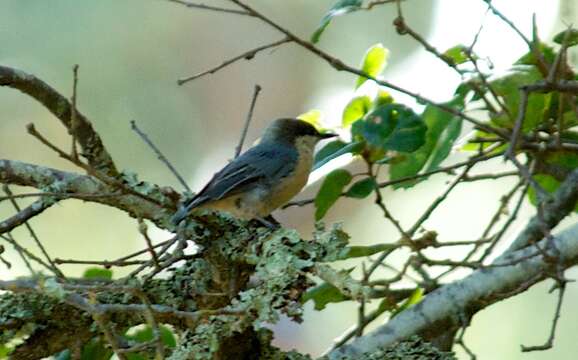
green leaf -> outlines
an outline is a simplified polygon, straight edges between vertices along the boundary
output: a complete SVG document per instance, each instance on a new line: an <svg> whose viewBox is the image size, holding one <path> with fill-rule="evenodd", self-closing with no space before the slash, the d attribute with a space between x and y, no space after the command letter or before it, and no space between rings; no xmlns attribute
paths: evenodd
<svg viewBox="0 0 578 360"><path fill-rule="evenodd" d="M534 180L548 193L553 193L560 187L561 183L557 179L550 175L542 174L538 174L533 176ZM538 198L535 190L532 185L528 189L528 198L531 204L535 206L538 204ZM578 212L578 201L575 205L574 210L576 212Z"/></svg>
<svg viewBox="0 0 578 360"><path fill-rule="evenodd" d="M322 19L320 24L311 37L310 41L315 44L315 43L319 42L321 36L334 17L340 16L348 13L354 11L359 10L362 4L363 0L338 0L328 12Z"/></svg>
<svg viewBox="0 0 578 360"><path fill-rule="evenodd" d="M563 121L563 129L568 129L574 126L578 125L578 117L575 111L571 110L566 112L565 112L562 117Z"/></svg>
<svg viewBox="0 0 578 360"><path fill-rule="evenodd" d="M442 55L452 60L454 64L458 65L464 63L468 61L468 57L466 53L467 49L464 45L460 44L459 44L445 51Z"/></svg>
<svg viewBox="0 0 578 360"><path fill-rule="evenodd" d="M127 338L133 340L137 342L145 342L153 340L153 333L152 329L148 324L130 335L126 335ZM167 327L163 325L159 325L160 336L162 340L164 345L170 348L176 348L176 340L172 331Z"/></svg>
<svg viewBox="0 0 578 360"><path fill-rule="evenodd" d="M327 175L324 180L315 198L315 205L316 209L315 214L315 220L317 221L323 218L327 212L335 203L341 195L345 186L351 182L352 176L347 170L341 169L337 169Z"/></svg>
<svg viewBox="0 0 578 360"><path fill-rule="evenodd" d="M346 128L356 121L364 117L369 110L372 104L372 102L369 96L358 96L351 99L344 109L342 117L342 127Z"/></svg>
<svg viewBox="0 0 578 360"><path fill-rule="evenodd" d="M384 157L374 162L376 164L388 164L392 161L392 157L384 156Z"/></svg>
<svg viewBox="0 0 578 360"><path fill-rule="evenodd" d="M411 152L416 150L424 144L425 140L426 126L420 117L414 113L411 109L400 104L389 104L378 108L367 114L363 120L354 123L351 130L354 139L364 139L371 145L385 151L390 150L407 152Z"/></svg>
<svg viewBox="0 0 578 360"><path fill-rule="evenodd" d="M551 151L543 156L542 160L551 167L561 168L563 169L557 169L560 174L564 169L567 174L572 171L578 167L578 155L575 151L561 150L559 151ZM545 172L548 170L548 165L545 169L541 170Z"/></svg>
<svg viewBox="0 0 578 360"><path fill-rule="evenodd" d="M70 360L71 358L70 350L66 349L67 350L62 351L55 356L54 356L53 360ZM0 358L5 358L4 356Z"/></svg>
<svg viewBox="0 0 578 360"><path fill-rule="evenodd" d="M396 316L403 311L414 305L418 303L422 300L424 294L424 290L420 288L416 288L415 290L409 298L392 313L391 318L395 317Z"/></svg>
<svg viewBox="0 0 578 360"><path fill-rule="evenodd" d="M507 114L502 114L491 119L493 124L503 128L512 129L517 116L521 97L519 88L524 85L532 84L541 79L542 77L538 70L534 67L530 66L518 66L511 69L510 73L498 79L492 81L491 84L497 95L503 98L505 104L511 116L507 116ZM545 114L545 108L547 111L548 94L531 93L528 99L528 104L522 129L525 132L532 130L541 122Z"/></svg>
<svg viewBox="0 0 578 360"><path fill-rule="evenodd" d="M379 89L376 97L374 98L372 106L373 109L384 105L393 104L394 100L390 93L384 90L380 89Z"/></svg>
<svg viewBox="0 0 578 360"><path fill-rule="evenodd" d="M82 277L88 279L96 279L111 280L113 275L112 271L109 269L102 268L96 267L92 267L85 270Z"/></svg>
<svg viewBox="0 0 578 360"><path fill-rule="evenodd" d="M343 249L339 255L338 260L343 260L351 258L364 257L374 255L374 254L389 250L395 249L399 246L395 244L376 244L378 245L364 246L349 246Z"/></svg>
<svg viewBox="0 0 578 360"><path fill-rule="evenodd" d="M303 295L301 301L303 304L312 299L314 303L314 309L318 311L325 309L326 305L330 303L336 303L346 301L350 299L344 295L334 286L325 282L307 290Z"/></svg>
<svg viewBox="0 0 578 360"><path fill-rule="evenodd" d="M449 154L453 145L461 132L462 120L455 116L434 106L428 104L422 114L422 118L427 127L424 145L414 152L409 154L400 154L392 159L390 169L390 180L396 180L402 178L416 175L425 167L427 171L437 169L441 163ZM464 101L465 93L459 93L453 100L443 105L449 106L461 111L464 107ZM423 178L418 180L408 181L395 185L395 188L410 187L426 178Z"/></svg>
<svg viewBox="0 0 578 360"><path fill-rule="evenodd" d="M556 54L553 47L541 42L538 46L538 49L543 56L546 62L550 64L555 60ZM516 61L515 60L514 65L530 65L537 66L537 61L532 51L525 54Z"/></svg>
<svg viewBox="0 0 578 360"><path fill-rule="evenodd" d="M368 177L357 182L353 184L345 194L345 196L353 198L361 199L365 198L373 192L377 186L374 178Z"/></svg>
<svg viewBox="0 0 578 360"><path fill-rule="evenodd" d="M321 127L321 123L322 113L320 110L314 109L309 111L298 116L296 117L299 119L307 122L314 126L315 128L320 129Z"/></svg>
<svg viewBox="0 0 578 360"><path fill-rule="evenodd" d="M569 36L568 37L566 41L566 46L571 47L577 45L578 45L578 29L569 29L564 31L563 31L554 36L553 41L558 44L562 45L563 42L566 37L567 34Z"/></svg>
<svg viewBox="0 0 578 360"><path fill-rule="evenodd" d="M13 349L5 344L0 344L0 359L4 358L4 359L8 358L8 356Z"/></svg>
<svg viewBox="0 0 578 360"><path fill-rule="evenodd" d="M109 359L113 354L113 352L105 347L103 343L98 339L94 338L84 345L81 356L81 360L100 360Z"/></svg>
<svg viewBox="0 0 578 360"><path fill-rule="evenodd" d="M315 154L314 163L316 165L323 161L328 162L324 160L340 150L348 144L343 141L338 139L339 140L334 140L329 142L325 145Z"/></svg>
<svg viewBox="0 0 578 360"><path fill-rule="evenodd" d="M362 61L361 70L368 75L375 78L385 69L389 55L389 50L385 48L382 44L376 44L369 48L366 53ZM365 76L360 76L357 80L355 88L359 88L367 79Z"/></svg>
<svg viewBox="0 0 578 360"><path fill-rule="evenodd" d="M543 174L533 175L534 180L545 190L549 193L556 191L561 183L552 176ZM536 206L538 202L537 199L537 195L535 190L532 185L528 189L528 199L532 205Z"/></svg>
<svg viewBox="0 0 578 360"><path fill-rule="evenodd" d="M480 150L484 150L495 143L494 141L489 141L485 142L468 142L464 144L461 148L461 150L466 151L474 151L476 152ZM476 130L467 140L477 139L498 140L500 139L494 134L479 130Z"/></svg>
<svg viewBox="0 0 578 360"><path fill-rule="evenodd" d="M348 153L357 154L362 150L364 146L363 142L358 142L346 143L340 140L336 140L331 142L330 142L321 149L315 156L313 169L316 170L330 161Z"/></svg>
<svg viewBox="0 0 578 360"><path fill-rule="evenodd" d="M453 117L450 121L444 132L442 134L439 140L430 157L430 161L425 171L430 171L438 169L440 165L447 157L450 153L453 146L455 142L458 138L461 133L463 123L462 118L457 117Z"/></svg>
<svg viewBox="0 0 578 360"><path fill-rule="evenodd" d="M313 300L314 304L314 309L318 311L325 309L326 305L330 303L336 303L346 301L351 299L342 293L339 289L332 285L326 282L320 284L309 289L302 295L301 299L301 303L305 303L310 300ZM350 274L354 268L342 270L339 272L345 274Z"/></svg>

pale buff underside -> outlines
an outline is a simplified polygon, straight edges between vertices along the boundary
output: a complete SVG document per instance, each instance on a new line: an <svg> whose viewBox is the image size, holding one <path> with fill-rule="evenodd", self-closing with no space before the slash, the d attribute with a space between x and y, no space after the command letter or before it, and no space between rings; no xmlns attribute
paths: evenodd
<svg viewBox="0 0 578 360"><path fill-rule="evenodd" d="M299 152L298 163L293 173L286 177L280 180L278 184L268 191L264 189L260 188L255 189L243 194L239 194L204 204L196 209L207 209L227 212L236 217L242 219L247 220L266 217L274 210L285 204L301 191L306 184L313 164L313 151L317 139L309 136L296 140L296 146Z"/></svg>

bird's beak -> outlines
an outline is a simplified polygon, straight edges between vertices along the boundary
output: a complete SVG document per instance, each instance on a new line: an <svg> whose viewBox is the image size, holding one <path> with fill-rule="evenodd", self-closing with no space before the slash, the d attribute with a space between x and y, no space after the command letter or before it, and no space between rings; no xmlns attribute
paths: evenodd
<svg viewBox="0 0 578 360"><path fill-rule="evenodd" d="M338 136L338 134L330 133L323 133L319 135L320 139L327 139L332 138Z"/></svg>

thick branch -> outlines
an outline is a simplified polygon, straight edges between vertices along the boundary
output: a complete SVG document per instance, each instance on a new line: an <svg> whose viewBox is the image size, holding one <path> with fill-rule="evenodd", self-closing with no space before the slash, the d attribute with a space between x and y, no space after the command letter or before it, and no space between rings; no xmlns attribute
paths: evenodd
<svg viewBox="0 0 578 360"><path fill-rule="evenodd" d="M3 233L9 232L13 229L25 223L30 219L38 215L51 206L56 203L53 201L44 201L44 199L39 199L30 205L4 221L0 221L0 234L5 234Z"/></svg>
<svg viewBox="0 0 578 360"><path fill-rule="evenodd" d="M520 233L510 246L509 251L515 251L538 241L543 237L543 231L544 226L551 229L572 211L578 201L578 168L570 173L551 199L544 204L543 215L533 217L526 226Z"/></svg>
<svg viewBox="0 0 578 360"><path fill-rule="evenodd" d="M116 196L91 197L86 195L110 194L116 192L111 187L90 176L73 173L17 161L0 159L0 183L28 186L43 190L56 191L62 193L77 193L82 194L82 200L95 202L111 206L129 213L133 217L151 220L157 225L163 228L167 228L170 215L166 209L134 195L120 193ZM136 191L145 192L147 196L157 199L160 203L165 204L168 209L175 208L178 199L174 199L163 193L160 187L142 182L131 187ZM44 199L49 202L54 200Z"/></svg>
<svg viewBox="0 0 578 360"><path fill-rule="evenodd" d="M73 130L72 121L72 106L69 100L43 81L30 74L24 72L20 70L4 66L0 66L0 86L7 86L19 90L33 98L47 108L51 113L57 117L71 134L74 129L74 136L82 148L82 155L87 159L89 164L96 169L110 176L117 176L118 172L111 157L105 148L99 136L93 128L89 120L81 113L77 109L75 112L75 125Z"/></svg>
<svg viewBox="0 0 578 360"><path fill-rule="evenodd" d="M463 279L444 286L432 292L420 303L401 313L386 324L365 336L359 337L350 344L336 349L329 353L329 360L341 359L345 356L356 356L365 352L372 352L415 334L434 335L449 328L462 326L461 318L467 319L480 310L503 299L516 295L546 278L549 271L559 264L565 269L578 263L578 224L575 225L556 236L547 258L536 253L535 247L530 247L510 253L497 259L494 264L498 266L481 269ZM547 240L543 240L538 244L545 249ZM552 258L559 254L558 261L552 262ZM499 266L504 263L513 264L509 266Z"/></svg>

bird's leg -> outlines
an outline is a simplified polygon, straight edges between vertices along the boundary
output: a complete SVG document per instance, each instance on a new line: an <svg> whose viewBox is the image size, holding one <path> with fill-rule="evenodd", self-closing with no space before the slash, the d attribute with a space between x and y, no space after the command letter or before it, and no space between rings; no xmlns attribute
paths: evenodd
<svg viewBox="0 0 578 360"><path fill-rule="evenodd" d="M272 215L268 215L268 216L264 218L262 217L257 217L254 219L262 225L270 229L271 230L275 230L280 229L281 225Z"/></svg>

